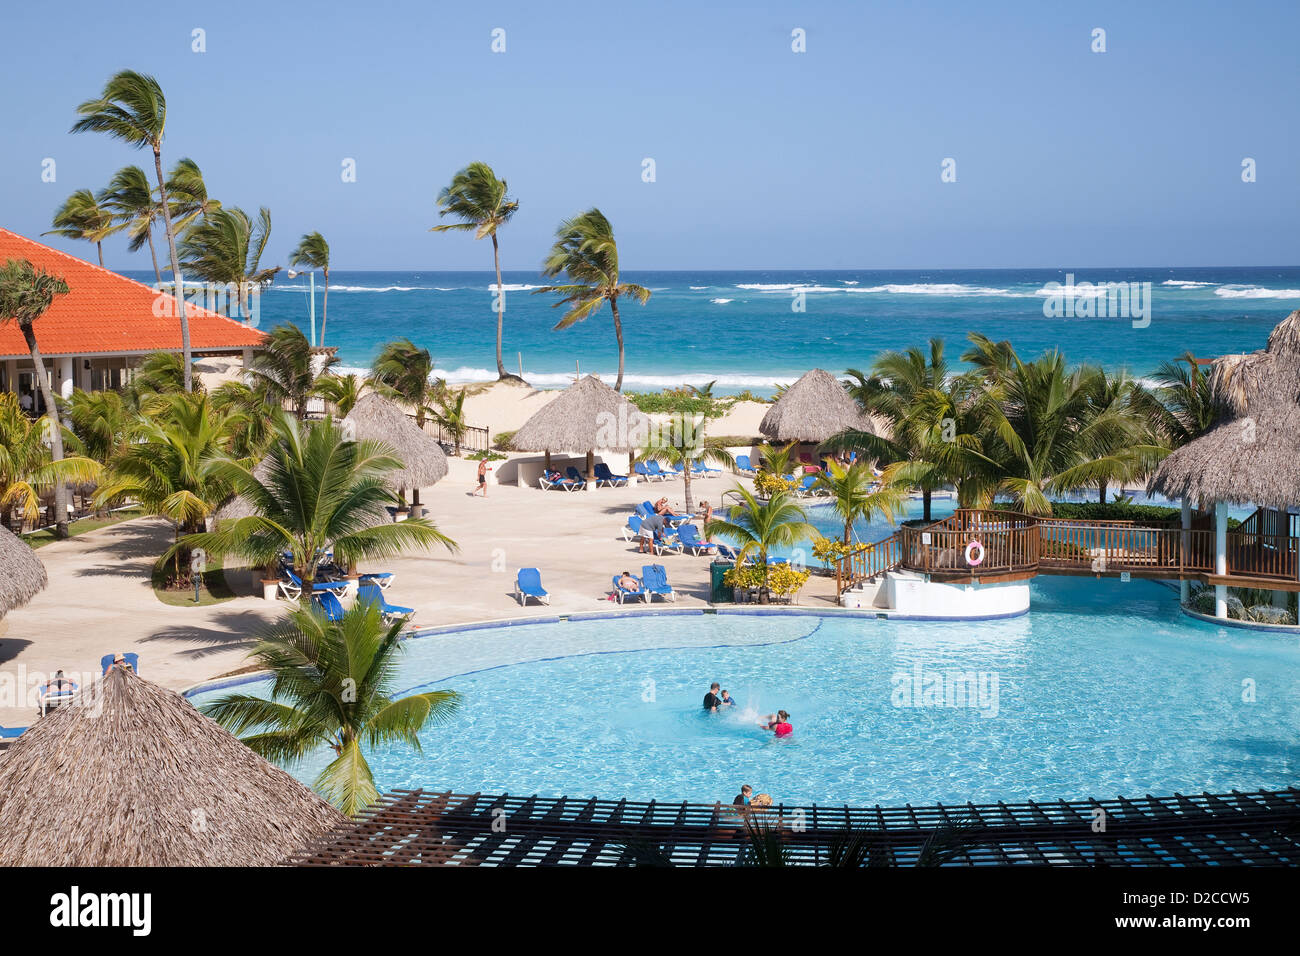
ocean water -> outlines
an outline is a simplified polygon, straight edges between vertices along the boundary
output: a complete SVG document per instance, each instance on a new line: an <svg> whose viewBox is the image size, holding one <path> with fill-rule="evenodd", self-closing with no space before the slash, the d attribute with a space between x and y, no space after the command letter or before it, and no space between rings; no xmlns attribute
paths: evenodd
<svg viewBox="0 0 1300 956"><path fill-rule="evenodd" d="M423 753L404 745L380 747L369 756L380 789L407 788L557 796L729 802L744 782L787 803L857 805L1129 796L1290 787L1300 766L1300 739L1293 719L1300 705L1300 647L1289 637L1216 627L1181 615L1176 593L1155 583L1057 577L1033 581L1033 609L1019 618L981 622L915 622L805 616L699 615L545 623L435 635L405 642L399 693L452 688L465 696L455 717L422 733ZM739 701L733 712L705 715L700 700L716 679ZM756 726L758 717L779 709L790 711L795 734L779 742ZM309 783L329 759L322 752L291 771ZM972 680L973 697L946 683L936 695L924 694L935 681ZM1255 700L1242 700L1247 678L1258 684ZM240 689L264 694L266 680ZM198 705L225 692L215 691L193 698Z"/></svg>
<svg viewBox="0 0 1300 956"><path fill-rule="evenodd" d="M866 367L879 351L921 345L934 335L945 339L954 362L966 347L970 330L1011 341L1024 357L1059 347L1071 361L1086 361L1142 375L1189 350L1202 357L1262 347L1271 328L1300 304L1300 267L1250 268L1074 269L1075 283L1151 282L1149 322L1129 317L1049 318L1043 314L1048 282L1066 282L1066 270L723 271L626 273L624 278L653 290L648 304L623 303L621 313L627 342L625 388L642 391L715 380L720 394L748 388L763 393L817 366L834 372ZM344 367L367 367L382 342L403 335L431 350L443 375L452 383L495 380L493 277L489 272L338 272L333 272L325 344L337 347ZM563 387L576 371L595 372L612 382L618 363L609 309L566 331L552 330L561 313L550 294L531 294L544 280L534 272L505 272L505 365L540 387ZM259 322L264 329L286 320L308 327L307 279L281 275L261 296ZM322 282L317 278L317 317L321 318ZM803 312L794 311L795 293L802 293ZM152 273L135 273L131 276L152 283Z"/></svg>

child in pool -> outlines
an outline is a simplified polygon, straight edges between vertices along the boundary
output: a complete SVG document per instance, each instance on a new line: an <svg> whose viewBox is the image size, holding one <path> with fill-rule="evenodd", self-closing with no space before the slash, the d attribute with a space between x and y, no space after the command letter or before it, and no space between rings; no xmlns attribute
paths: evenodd
<svg viewBox="0 0 1300 956"><path fill-rule="evenodd" d="M720 693L721 706L735 706L735 700L731 697L726 689L722 689Z"/></svg>
<svg viewBox="0 0 1300 956"><path fill-rule="evenodd" d="M792 734L793 728L789 721L789 713L780 709L776 714L766 715L758 725L764 729L773 731L778 739Z"/></svg>

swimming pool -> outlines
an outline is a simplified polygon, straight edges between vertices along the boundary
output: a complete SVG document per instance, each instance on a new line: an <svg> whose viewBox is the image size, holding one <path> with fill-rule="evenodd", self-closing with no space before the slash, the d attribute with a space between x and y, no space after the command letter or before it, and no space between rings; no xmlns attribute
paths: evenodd
<svg viewBox="0 0 1300 956"><path fill-rule="evenodd" d="M1293 637L1215 627L1179 614L1175 592L1152 582L1054 578L1035 581L1032 612L1019 618L982 622L903 622L860 617L691 613L513 625L440 634L406 641L402 691L449 687L464 694L463 708L450 723L423 732L424 754L396 746L372 752L371 761L380 789L409 788L664 800L730 800L745 782L785 803L889 804L1099 797L1293 786L1300 763L1300 648ZM700 702L715 678L740 701L735 713L705 715ZM781 742L756 728L756 716L780 708L790 711L795 733ZM325 763L324 755L292 770L307 783ZM222 694L219 689L194 696L196 705ZM265 680L240 689L265 692Z"/></svg>

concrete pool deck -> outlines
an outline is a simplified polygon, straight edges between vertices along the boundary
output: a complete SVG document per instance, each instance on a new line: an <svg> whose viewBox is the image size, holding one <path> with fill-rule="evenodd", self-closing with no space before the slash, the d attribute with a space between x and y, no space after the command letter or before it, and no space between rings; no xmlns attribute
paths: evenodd
<svg viewBox="0 0 1300 956"><path fill-rule="evenodd" d="M432 627L492 620L539 618L616 609L607 599L611 575L653 562L663 564L679 598L674 604L655 601L654 608L708 607L710 558L685 554L641 555L620 531L636 503L666 495L676 508L684 503L681 480L572 493L490 484L487 498L470 497L475 463L452 458L449 477L420 493L432 520L461 547L455 554L440 548L367 565L365 570L388 570L397 574L388 601L416 608L415 626ZM242 569L227 572L238 597L220 604L198 607L168 606L158 601L149 584L152 564L171 542L171 525L160 519L143 517L42 547L38 553L47 570L50 584L26 606L0 618L0 671L33 685L58 669L82 675L98 674L100 657L109 652L137 652L142 675L176 691L245 667L248 641L288 606L263 600L252 572ZM522 565L539 567L551 604L519 606L513 596L515 572ZM834 609L834 579L814 574L798 597L802 608ZM692 496L720 508L720 496L737 484L734 475L692 481ZM34 707L10 696L0 700L0 726L28 726L36 717Z"/></svg>

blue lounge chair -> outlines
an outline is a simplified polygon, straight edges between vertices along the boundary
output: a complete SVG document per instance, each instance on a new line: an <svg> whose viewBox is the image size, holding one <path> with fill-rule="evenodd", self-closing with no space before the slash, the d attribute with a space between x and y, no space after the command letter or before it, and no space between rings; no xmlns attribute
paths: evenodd
<svg viewBox="0 0 1300 956"><path fill-rule="evenodd" d="M548 477L546 471L542 475L539 479L539 485L545 490L557 489L568 491L574 491L583 486L573 481L572 479L563 477ZM558 476L558 471L552 474Z"/></svg>
<svg viewBox="0 0 1300 956"><path fill-rule="evenodd" d="M603 462L595 463L595 474L598 486L604 484L609 487L614 487L621 484L626 485L628 481L628 476L624 475L616 475L612 473L608 465Z"/></svg>
<svg viewBox="0 0 1300 956"><path fill-rule="evenodd" d="M647 500L636 506L636 513L644 519L654 514L653 504Z"/></svg>
<svg viewBox="0 0 1300 956"><path fill-rule="evenodd" d="M740 473L746 475L753 475L755 472L748 455L738 455L735 460L736 470Z"/></svg>
<svg viewBox="0 0 1300 956"><path fill-rule="evenodd" d="M639 478L647 482L653 480L648 470L643 462L635 462L633 465L633 473Z"/></svg>
<svg viewBox="0 0 1300 956"><path fill-rule="evenodd" d="M135 673L139 674L138 654L133 652L129 652L120 655ZM110 653L103 656L100 661L101 665L102 674L106 674L118 655Z"/></svg>
<svg viewBox="0 0 1300 956"><path fill-rule="evenodd" d="M651 477L656 477L660 480L666 480L673 477L678 477L675 473L663 471L660 467L658 460L651 460L645 463Z"/></svg>
<svg viewBox="0 0 1300 956"><path fill-rule="evenodd" d="M566 468L566 475L569 481L574 483L577 488L585 488L587 482L573 465Z"/></svg>
<svg viewBox="0 0 1300 956"><path fill-rule="evenodd" d="M345 612L338 598L332 591L317 592L312 595L314 602L330 622L339 622L344 618Z"/></svg>
<svg viewBox="0 0 1300 956"><path fill-rule="evenodd" d="M628 517L627 521L622 530L625 541L633 541L639 539L641 530L642 516L638 513Z"/></svg>
<svg viewBox="0 0 1300 956"><path fill-rule="evenodd" d="M618 603L622 604L626 601L639 599L643 601L648 601L649 597L644 586L635 591L621 587L619 583L621 575L612 575L612 581L614 589L613 592ZM639 584L641 579L637 579Z"/></svg>
<svg viewBox="0 0 1300 956"><path fill-rule="evenodd" d="M715 545L718 557L723 559L735 562L739 560L738 553L726 544L718 543Z"/></svg>
<svg viewBox="0 0 1300 956"><path fill-rule="evenodd" d="M794 490L798 496L805 497L814 494L813 488L817 481L817 475L809 474L804 476L798 487Z"/></svg>
<svg viewBox="0 0 1300 956"><path fill-rule="evenodd" d="M716 547L713 543L704 541L693 524L683 524L678 530L678 539L684 549L690 549L696 556L714 551Z"/></svg>
<svg viewBox="0 0 1300 956"><path fill-rule="evenodd" d="M357 603L372 603L378 606L381 616L386 623L411 617L415 612L413 608L389 604L384 597L382 590L376 585L365 585L358 588Z"/></svg>
<svg viewBox="0 0 1300 956"><path fill-rule="evenodd" d="M520 606L524 605L529 597L536 598L540 603L549 605L549 596L547 591L542 587L539 569L530 567L518 569L515 585L515 595Z"/></svg>
<svg viewBox="0 0 1300 956"><path fill-rule="evenodd" d="M676 594L668 583L664 566L654 565L643 566L642 583L647 596L645 600L650 601L652 595L657 595L666 600L676 601Z"/></svg>
<svg viewBox="0 0 1300 956"><path fill-rule="evenodd" d="M281 595L291 601L296 601L302 594L303 582L292 569L284 568L282 572L285 578L279 581L278 588ZM340 597L346 591L347 583L343 581L332 581L328 582L313 582L313 595L328 592Z"/></svg>
<svg viewBox="0 0 1300 956"><path fill-rule="evenodd" d="M375 584L383 590L387 590L393 582L396 574L389 572L380 572L376 573L368 573L359 575L359 583L362 585Z"/></svg>

